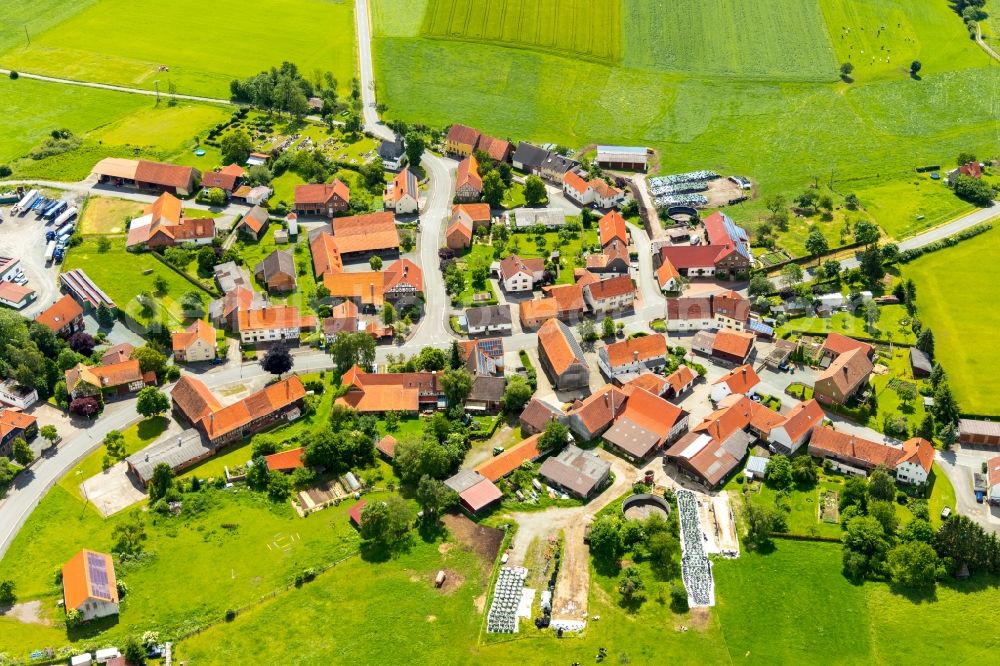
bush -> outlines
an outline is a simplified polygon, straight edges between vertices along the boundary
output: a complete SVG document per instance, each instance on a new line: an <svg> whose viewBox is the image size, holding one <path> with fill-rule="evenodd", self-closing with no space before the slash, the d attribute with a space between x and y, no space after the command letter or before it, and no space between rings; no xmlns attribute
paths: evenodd
<svg viewBox="0 0 1000 666"><path fill-rule="evenodd" d="M961 241L967 240L992 229L992 224L986 223L967 228L958 233L920 247L906 250L900 252L897 258L897 262L901 264L907 263L916 259L926 254L957 245Z"/></svg>
<svg viewBox="0 0 1000 666"><path fill-rule="evenodd" d="M19 74L17 71L11 70L9 73L9 78L12 80L16 80L19 78Z"/></svg>
<svg viewBox="0 0 1000 666"><path fill-rule="evenodd" d="M224 617L226 622L232 622L236 618L237 612L232 608L226 610Z"/></svg>
<svg viewBox="0 0 1000 666"><path fill-rule="evenodd" d="M0 165L0 178L4 178L10 176L12 173L12 169L7 165Z"/></svg>
<svg viewBox="0 0 1000 666"><path fill-rule="evenodd" d="M688 597L686 590L682 584L676 581L671 584L670 593L670 608L676 613L684 613L689 610Z"/></svg>

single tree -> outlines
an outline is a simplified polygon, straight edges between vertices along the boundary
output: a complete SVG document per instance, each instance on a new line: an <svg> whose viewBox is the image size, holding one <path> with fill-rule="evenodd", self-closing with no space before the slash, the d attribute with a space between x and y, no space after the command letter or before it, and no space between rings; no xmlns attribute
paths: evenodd
<svg viewBox="0 0 1000 666"><path fill-rule="evenodd" d="M795 263L789 263L781 269L781 280L786 289L792 289L795 285L803 280L803 272L801 266Z"/></svg>
<svg viewBox="0 0 1000 666"><path fill-rule="evenodd" d="M266 371L274 375L279 376L291 370L294 364L293 359L288 349L282 345L278 345L268 350L261 362L261 367Z"/></svg>
<svg viewBox="0 0 1000 666"><path fill-rule="evenodd" d="M373 501L366 504L361 513L360 533L363 540L391 547L399 543L405 536L410 526L411 517L409 508L404 500L397 495L392 495L383 501Z"/></svg>
<svg viewBox="0 0 1000 666"><path fill-rule="evenodd" d="M850 76L854 70L854 65L849 62L843 62L840 66L840 72L841 78L846 81L850 80Z"/></svg>
<svg viewBox="0 0 1000 666"><path fill-rule="evenodd" d="M338 370L342 373L346 372L351 366L357 365L366 370L370 370L375 360L375 342L371 335L365 332L347 333L337 333L329 348L333 360Z"/></svg>
<svg viewBox="0 0 1000 666"><path fill-rule="evenodd" d="M818 228L814 227L810 231L806 240L805 246L810 255L816 258L817 262L817 268L819 267L821 256L829 251L829 245L826 238Z"/></svg>
<svg viewBox="0 0 1000 666"><path fill-rule="evenodd" d="M649 560L653 569L661 579L671 579L679 572L678 561L681 549L678 540L667 531L660 531L649 535L647 542L647 552Z"/></svg>
<svg viewBox="0 0 1000 666"><path fill-rule="evenodd" d="M924 415L915 432L915 436L922 438L932 443L935 435L935 426L933 414L929 412Z"/></svg>
<svg viewBox="0 0 1000 666"><path fill-rule="evenodd" d="M610 316L606 316L602 322L602 328L603 336L608 339L613 338L615 335L616 328L614 319Z"/></svg>
<svg viewBox="0 0 1000 666"><path fill-rule="evenodd" d="M165 355L147 344L142 347L137 348L131 353L131 358L138 360L140 364L140 368L143 373L152 372L162 379L166 369L166 359Z"/></svg>
<svg viewBox="0 0 1000 666"><path fill-rule="evenodd" d="M590 551L595 559L606 564L617 561L622 551L623 545L618 521L606 515L598 518L592 523L589 544Z"/></svg>
<svg viewBox="0 0 1000 666"><path fill-rule="evenodd" d="M867 330L873 334L877 331L877 327L882 314L882 311L876 302L872 299L865 299L862 304Z"/></svg>
<svg viewBox="0 0 1000 666"><path fill-rule="evenodd" d="M417 368L424 371L441 371L445 369L449 361L442 350L431 347L423 347L414 360Z"/></svg>
<svg viewBox="0 0 1000 666"><path fill-rule="evenodd" d="M584 317L580 322L577 330L582 340L586 342L594 342L599 338L594 324L592 320Z"/></svg>
<svg viewBox="0 0 1000 666"><path fill-rule="evenodd" d="M910 72L912 76L916 76L922 68L922 63L918 60L913 60L910 66Z"/></svg>
<svg viewBox="0 0 1000 666"><path fill-rule="evenodd" d="M113 312L106 304L102 302L99 305L96 312L96 318L100 327L103 328L111 328L115 322L115 316Z"/></svg>
<svg viewBox="0 0 1000 666"><path fill-rule="evenodd" d="M416 168L420 166L422 155L425 149L426 145L423 135L417 132L411 132L405 135L405 149L408 165L412 168Z"/></svg>
<svg viewBox="0 0 1000 666"><path fill-rule="evenodd" d="M59 437L56 427L52 425L45 425L40 428L40 436L47 441L51 447Z"/></svg>
<svg viewBox="0 0 1000 666"><path fill-rule="evenodd" d="M71 350L85 356L90 356L96 345L95 339L89 334L83 331L79 331L70 336L68 343Z"/></svg>
<svg viewBox="0 0 1000 666"><path fill-rule="evenodd" d="M772 286L765 273L754 273L750 279L748 287L749 296L768 295L772 290Z"/></svg>
<svg viewBox="0 0 1000 666"><path fill-rule="evenodd" d="M775 454L769 458L766 467L766 474L768 483L773 487L779 489L785 489L791 486L793 481L791 461L785 456L781 454Z"/></svg>
<svg viewBox="0 0 1000 666"><path fill-rule="evenodd" d="M450 350L450 366L453 370L462 367L463 363L461 352L457 341L453 341Z"/></svg>
<svg viewBox="0 0 1000 666"><path fill-rule="evenodd" d="M161 462L154 466L152 477L149 484L148 489L151 504L164 497L173 485L173 481L174 473L170 466L166 463Z"/></svg>
<svg viewBox="0 0 1000 666"><path fill-rule="evenodd" d="M16 593L16 585L14 581L9 579L0 581L0 607L5 606L13 606L16 602L17 598Z"/></svg>
<svg viewBox="0 0 1000 666"><path fill-rule="evenodd" d="M867 491L869 497L874 500L891 501L895 496L895 486L892 478L884 468L878 468L869 475Z"/></svg>
<svg viewBox="0 0 1000 666"><path fill-rule="evenodd" d="M619 582L619 591L626 602L630 602L641 601L645 595L645 586L638 568L631 566L625 568L622 572Z"/></svg>
<svg viewBox="0 0 1000 666"><path fill-rule="evenodd" d="M244 165L253 150L253 145L250 136L245 132L241 130L237 130L228 134L221 139L219 145L222 161L227 164L235 163Z"/></svg>
<svg viewBox="0 0 1000 666"><path fill-rule="evenodd" d="M543 181L537 175L530 175L525 179L524 192L526 203L529 207L537 207L543 204L547 198L547 192Z"/></svg>
<svg viewBox="0 0 1000 666"><path fill-rule="evenodd" d="M880 234L879 228L872 222L868 220L860 220L854 224L854 236L855 242L868 246L875 244L879 240Z"/></svg>
<svg viewBox="0 0 1000 666"><path fill-rule="evenodd" d="M934 403L931 409L937 423L941 426L957 423L960 413L960 409L947 381L942 381L934 393Z"/></svg>
<svg viewBox="0 0 1000 666"><path fill-rule="evenodd" d="M818 469L811 456L805 455L796 457L792 459L792 477L796 484L800 486L809 486L815 484L819 478L819 474Z"/></svg>
<svg viewBox="0 0 1000 666"><path fill-rule="evenodd" d="M500 208L506 189L499 173L495 171L490 171L482 178L482 199L493 208Z"/></svg>
<svg viewBox="0 0 1000 666"><path fill-rule="evenodd" d="M457 493L442 482L425 475L421 478L416 490L415 496L418 503L426 514L436 516L457 503L458 499Z"/></svg>
<svg viewBox="0 0 1000 666"><path fill-rule="evenodd" d="M539 438L537 446L540 451L555 451L560 449L566 445L569 437L569 430L567 426L559 421L553 420L546 425L545 429Z"/></svg>
<svg viewBox="0 0 1000 666"><path fill-rule="evenodd" d="M381 271L383 264L382 258L374 254L369 260L369 265L373 271Z"/></svg>
<svg viewBox="0 0 1000 666"><path fill-rule="evenodd" d="M935 348L935 343L933 331L929 328L923 328L917 337L916 342L916 348L928 355L933 356Z"/></svg>
<svg viewBox="0 0 1000 666"><path fill-rule="evenodd" d="M144 387L139 393L137 397L136 410L139 414L147 418L158 416L166 412L170 407L169 400L165 394L155 387Z"/></svg>
<svg viewBox="0 0 1000 666"><path fill-rule="evenodd" d="M394 306L389 302L385 302L382 311L382 320L385 325L389 326L393 324L396 318L396 311Z"/></svg>
<svg viewBox="0 0 1000 666"><path fill-rule="evenodd" d="M908 382L903 382L896 388L896 392L902 404L906 406L913 402L916 398L918 394L915 386Z"/></svg>
<svg viewBox="0 0 1000 666"><path fill-rule="evenodd" d="M748 495L743 504L741 511L743 522L747 530L746 539L751 548L758 547L770 543L772 532L784 531L785 527L784 520L777 509L751 500Z"/></svg>
<svg viewBox="0 0 1000 666"><path fill-rule="evenodd" d="M12 455L15 462L22 466L28 465L35 457L34 453L26 441L23 437L17 437L13 440L12 447Z"/></svg>
<svg viewBox="0 0 1000 666"><path fill-rule="evenodd" d="M526 378L520 375L513 375L508 378L504 392L503 401L503 408L509 414L515 414L520 412L531 398L533 392Z"/></svg>
<svg viewBox="0 0 1000 666"><path fill-rule="evenodd" d="M463 368L446 370L440 378L442 390L447 398L449 406L461 405L469 394L471 392L473 379L471 374Z"/></svg>
<svg viewBox="0 0 1000 666"><path fill-rule="evenodd" d="M112 532L112 536L115 540L111 551L122 559L134 558L140 555L144 550L143 543L146 539L145 523L142 513L136 512L128 519L116 525ZM170 468L164 462L159 464Z"/></svg>
<svg viewBox="0 0 1000 666"><path fill-rule="evenodd" d="M888 567L891 578L894 583L903 587L929 587L934 585L939 567L939 561L938 556L933 547L926 543L918 541L912 541L899 544L890 551L887 560Z"/></svg>

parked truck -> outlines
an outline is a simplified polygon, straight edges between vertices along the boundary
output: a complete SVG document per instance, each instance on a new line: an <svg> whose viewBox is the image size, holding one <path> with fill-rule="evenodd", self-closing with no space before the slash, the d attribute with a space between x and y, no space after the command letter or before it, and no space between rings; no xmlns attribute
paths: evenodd
<svg viewBox="0 0 1000 666"><path fill-rule="evenodd" d="M50 262L53 260L57 244L54 239L48 242L45 253L44 258L46 262Z"/></svg>
<svg viewBox="0 0 1000 666"><path fill-rule="evenodd" d="M69 207L56 218L53 224L53 227L58 228L73 219L79 210L75 207Z"/></svg>
<svg viewBox="0 0 1000 666"><path fill-rule="evenodd" d="M67 222L59 227L56 232L56 235L60 237L67 236L71 235L76 225L72 222Z"/></svg>
<svg viewBox="0 0 1000 666"><path fill-rule="evenodd" d="M13 206L11 211L12 215L17 215L27 211L34 202L35 202L39 195L38 190L31 190L25 194L18 203Z"/></svg>
<svg viewBox="0 0 1000 666"><path fill-rule="evenodd" d="M47 209L43 216L46 220L51 221L55 220L60 214L68 208L68 203L61 200L54 204L54 205Z"/></svg>

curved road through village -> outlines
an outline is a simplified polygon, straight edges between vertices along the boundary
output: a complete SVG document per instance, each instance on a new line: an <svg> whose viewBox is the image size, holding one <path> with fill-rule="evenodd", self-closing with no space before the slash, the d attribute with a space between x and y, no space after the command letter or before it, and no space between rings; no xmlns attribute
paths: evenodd
<svg viewBox="0 0 1000 666"><path fill-rule="evenodd" d="M447 323L450 305L438 265L438 255L444 222L450 215L454 161L426 152L421 163L428 176L427 196L421 217L418 243L420 264L424 272L426 315L409 341L402 345L378 348L379 362L394 353L415 354L424 346L447 347L454 338ZM76 435L65 438L55 451L42 457L33 464L29 472L19 476L6 498L0 501L0 558L4 554L31 512L48 490L77 463L97 448L108 431L124 429L139 420L134 399L111 403L99 420L79 430ZM632 226L631 233L639 259L638 299L634 314L621 319L627 332L643 330L649 320L663 316L663 298L657 287L653 271L650 239L644 231ZM394 133L379 120L376 110L369 16L366 0L356 0L356 23L363 102L363 117L366 130L381 139L391 139ZM1000 205L978 210L941 227L929 230L900 243L901 250L921 246L999 215ZM263 382L268 375L257 363L227 365L204 373L201 377L212 390L237 382ZM87 195L94 193L139 201L153 200L147 195L95 187L92 182L66 183L51 181L24 181L29 184L68 190ZM295 372L309 372L332 368L330 356L319 352L307 351L295 355ZM127 93L155 95L155 92L96 83L89 83L22 73L23 77L64 85L80 85ZM520 333L505 338L505 349L514 352L536 346L536 336L532 333ZM229 104L228 100L177 95L181 99Z"/></svg>

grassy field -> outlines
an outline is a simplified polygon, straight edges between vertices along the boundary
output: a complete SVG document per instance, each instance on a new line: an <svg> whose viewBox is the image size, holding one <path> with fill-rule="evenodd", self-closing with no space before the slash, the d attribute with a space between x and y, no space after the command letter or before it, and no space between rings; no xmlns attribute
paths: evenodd
<svg viewBox="0 0 1000 666"><path fill-rule="evenodd" d="M940 181L931 180L928 174L914 174L908 178L858 190L857 195L868 213L876 219L889 236L898 240L915 234L921 231L947 222L972 210L973 206L955 197L951 190ZM945 172L951 168L952 159L941 165Z"/></svg>
<svg viewBox="0 0 1000 666"><path fill-rule="evenodd" d="M156 81L164 92L171 81L179 93L228 98L230 79L248 76L290 60L310 77L315 69L332 71L344 92L356 70L352 2L259 0L250 6L236 0L221 0L212 4L213 14L205 15L203 3L191 0L148 5L121 0L102 0L70 15L71 1L56 2L47 2L66 19L43 26L31 35L31 46L26 45L19 21L16 25L22 37L9 36L0 42L9 46L0 58L3 67L69 78L153 89ZM293 32L301 25L324 25L329 32L323 40L299 39L274 40L274 35ZM224 17L221 24L213 23L215 17ZM269 44L268 49L248 46Z"/></svg>
<svg viewBox="0 0 1000 666"><path fill-rule="evenodd" d="M817 0L684 0L669 2L642 0L624 0L624 64L631 67L741 77L831 81L837 78L837 64Z"/></svg>
<svg viewBox="0 0 1000 666"><path fill-rule="evenodd" d="M62 265L64 271L80 267L121 308L142 324L151 319L143 314L136 298L140 293L147 291L154 295L163 315L167 317L172 326L180 326L184 322L180 299L187 291L197 291L198 287L171 270L147 253L127 253L124 246L124 236L111 236L111 248L102 254L98 247L98 236L85 236L82 244L69 249ZM168 284L165 293L156 293L154 283L157 277L163 277ZM206 291L204 298L210 298Z"/></svg>
<svg viewBox="0 0 1000 666"><path fill-rule="evenodd" d="M381 99L389 105L388 117L440 125L463 122L500 135L580 146L595 143L644 144L661 150L663 171L708 168L755 177L762 197L778 192L796 194L815 178L826 180L833 173L836 190L859 181L870 187L911 177L915 166L950 162L963 148L987 154L995 138L996 100L979 92L1000 82L1000 72L968 38L962 24L945 3L924 3L910 22L924 65L919 82L900 71L867 79L860 74L856 83L752 79L734 76L692 76L690 72L646 69L565 58L533 50L511 49L485 43L457 42L402 35L407 31L383 20L376 22L375 56ZM414 11L399 0L376 0L377 16ZM690 49L706 39L714 24L693 31L681 50ZM837 11L826 17L826 24L839 30L844 20ZM944 42L951 57L937 58L931 51ZM971 106L966 113L954 114L957 99ZM717 59L724 62L738 47L733 43ZM853 0L844 7L862 4Z"/></svg>
<svg viewBox="0 0 1000 666"><path fill-rule="evenodd" d="M789 333L815 334L833 331L848 336L857 336L911 344L915 342L915 337L909 324L910 319L903 305L889 305L880 307L882 316L874 333L866 327L867 322L864 316L860 316L847 312L838 312L827 318L817 317L800 317L791 319L776 330L779 336Z"/></svg>
<svg viewBox="0 0 1000 666"><path fill-rule="evenodd" d="M1000 312L997 308L980 306L1000 281L1000 227L947 249L932 253L902 267L903 275L915 281L918 291L918 317L934 331L936 356L948 373L950 384L963 410L970 413L1000 415L1000 386L979 381L983 368L995 367L1000 361L1000 347L982 342L991 339L1000 326Z"/></svg>
<svg viewBox="0 0 1000 666"><path fill-rule="evenodd" d="M537 49L545 52L562 53L571 57L603 61L619 59L622 35L621 0L495 0L491 2L472 0L430 0L425 10L422 34L428 38L495 43L516 48Z"/></svg>

